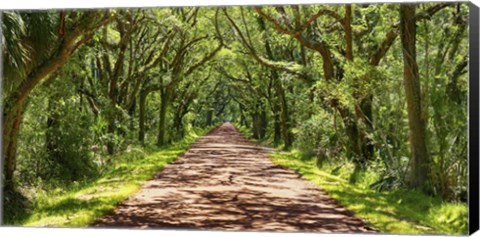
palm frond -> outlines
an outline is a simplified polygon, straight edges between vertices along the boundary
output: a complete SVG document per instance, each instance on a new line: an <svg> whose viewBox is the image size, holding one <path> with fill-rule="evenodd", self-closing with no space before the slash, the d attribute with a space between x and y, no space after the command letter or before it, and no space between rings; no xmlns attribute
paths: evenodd
<svg viewBox="0 0 480 237"><path fill-rule="evenodd" d="M4 76L4 89L7 90L11 87L13 81L23 77L26 73L25 67L30 59L28 52L28 47L23 40L26 35L26 26L20 14L16 12L4 12L2 19L2 49Z"/></svg>

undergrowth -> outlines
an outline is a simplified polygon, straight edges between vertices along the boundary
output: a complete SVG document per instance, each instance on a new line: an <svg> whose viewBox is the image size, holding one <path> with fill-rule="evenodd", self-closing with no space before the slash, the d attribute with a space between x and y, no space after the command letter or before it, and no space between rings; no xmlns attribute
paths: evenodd
<svg viewBox="0 0 480 237"><path fill-rule="evenodd" d="M150 179L166 165L176 159L188 149L197 138L211 130L211 128L196 131L177 143L159 148L149 147L133 146L120 154L110 157L110 164L104 169L99 177L82 182L77 182L63 188L37 189L29 191L35 193L28 211L23 208L10 208L4 217L4 224L9 225L32 226L54 226L85 227L114 208L129 196L138 191L143 183Z"/></svg>
<svg viewBox="0 0 480 237"><path fill-rule="evenodd" d="M349 181L354 170L354 165L347 162L337 164L326 162L318 169L314 158L310 158L297 150L287 152L275 152L270 155L273 162L300 173L304 178L314 183L326 191L330 196L338 201L341 205L350 210L365 221L367 225L384 233L403 234L443 234L464 235L468 234L468 206L463 203L450 203L442 201L441 198L428 196L419 191L400 189L379 192L369 187L378 179L376 174L369 170L361 171L357 174L357 182L353 183Z"/></svg>

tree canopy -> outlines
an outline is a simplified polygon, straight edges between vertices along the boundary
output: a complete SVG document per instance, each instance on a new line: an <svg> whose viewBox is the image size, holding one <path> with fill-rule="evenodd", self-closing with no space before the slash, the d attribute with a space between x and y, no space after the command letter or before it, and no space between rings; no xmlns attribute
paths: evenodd
<svg viewBox="0 0 480 237"><path fill-rule="evenodd" d="M207 127L227 120L251 132L253 139L287 150L298 149L316 159L320 168L325 161L340 165L352 161L356 171L372 170L379 176L370 187L380 191L400 188L417 189L446 200L467 201L467 125L468 5L464 3L425 3L403 4L376 4L198 7L96 10L82 11L6 11L2 13L3 103L3 176L6 191L46 183L57 186L94 177L110 164L116 155L129 151L134 147L161 147L180 141L197 127Z"/></svg>

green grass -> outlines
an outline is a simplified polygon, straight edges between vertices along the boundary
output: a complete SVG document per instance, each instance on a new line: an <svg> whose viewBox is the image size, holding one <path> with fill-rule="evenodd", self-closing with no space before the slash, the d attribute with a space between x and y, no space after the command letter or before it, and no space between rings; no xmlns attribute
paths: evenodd
<svg viewBox="0 0 480 237"><path fill-rule="evenodd" d="M352 184L347 182L353 170L351 164L346 164L340 169L327 162L320 170L316 167L314 159L308 159L300 152L295 150L290 152L277 152L271 154L271 159L276 163L296 171L326 191L342 205L348 209L355 212L357 216L365 220L368 225L384 233L409 234L448 234L463 235L467 234L468 210L466 204L445 203L441 199L428 196L416 191L398 190L383 192L378 192L369 188L369 184L377 179L376 175L368 171L360 174L358 183ZM134 148L130 150L112 158L112 165L105 171L101 177L93 181L74 185L67 190L61 189L38 193L28 216L14 221L12 225L33 226L56 226L85 227L111 210L120 203L138 190L144 181L149 179L167 164L186 151L199 135L188 136L184 141L173 145L164 147L159 150ZM207 130L197 133L203 135Z"/></svg>
<svg viewBox="0 0 480 237"><path fill-rule="evenodd" d="M188 149L189 145L193 143L200 135L192 134L182 141L172 145L163 147L154 151L150 149L134 148L112 158L112 165L108 169L104 171L102 176L95 180L81 184L72 185L68 190L58 189L46 192L46 191L37 194L31 209L26 217L18 220L14 220L9 224L25 226L86 227L94 221L113 209L128 197L138 191L143 183L151 178L167 164L176 159ZM204 130L196 133L203 135L210 130Z"/></svg>
<svg viewBox="0 0 480 237"><path fill-rule="evenodd" d="M439 198L428 196L420 192L401 189L390 191L379 192L369 188L369 185L377 179L376 175L372 172L366 171L360 174L357 182L353 185L348 181L353 169L353 165L347 163L341 168L328 163L324 164L321 169L317 168L314 159L305 159L301 152L294 150L289 152L275 152L270 155L273 162L298 172L306 179L314 183L323 189L343 206L353 212L370 226L384 233L403 234L443 234L464 235L468 234L468 208L466 204L460 203L450 203L444 202Z"/></svg>

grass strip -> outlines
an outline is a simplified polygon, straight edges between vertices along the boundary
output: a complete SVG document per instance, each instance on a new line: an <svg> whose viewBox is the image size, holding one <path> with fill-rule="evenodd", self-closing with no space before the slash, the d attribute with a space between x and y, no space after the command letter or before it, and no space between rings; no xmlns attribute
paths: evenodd
<svg viewBox="0 0 480 237"><path fill-rule="evenodd" d="M74 185L67 190L59 189L52 191L38 193L33 203L32 208L29 214L25 219L14 222L13 225L30 226L83 227L87 226L113 209L127 198L139 190L144 182L150 179L166 165L175 160L181 155L201 136L211 130L211 128L203 130L197 134L190 134L183 140L174 144L160 148L155 151L145 151L142 147L134 148L119 155L112 157L112 164L98 179L82 184Z"/></svg>
<svg viewBox="0 0 480 237"><path fill-rule="evenodd" d="M370 226L384 233L401 234L443 234L464 235L468 234L468 206L463 203L447 203L438 198L428 196L418 191L401 189L379 192L368 187L375 180L377 175L368 170L362 173L355 184L350 183L348 178L353 171L353 166L347 164L340 168L330 163L324 164L320 170L316 165L314 159L307 159L297 150L286 152L275 152L270 154L271 160L277 164L295 171L324 190L346 208L354 212L356 216L361 218Z"/></svg>

